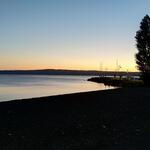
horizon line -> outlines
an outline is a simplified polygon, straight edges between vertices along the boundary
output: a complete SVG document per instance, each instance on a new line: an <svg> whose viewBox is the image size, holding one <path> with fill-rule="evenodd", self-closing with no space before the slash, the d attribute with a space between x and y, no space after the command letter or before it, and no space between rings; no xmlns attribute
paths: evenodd
<svg viewBox="0 0 150 150"><path fill-rule="evenodd" d="M62 69L56 68L58 69L54 69L50 68L52 69L48 68L49 69L44 68L46 69L0 69L0 71L51 71L49 70L53 71L51 70L58 71L88 71L103 72L128 72L124 70L116 71L118 70L91 70L93 69L89 70L86 70L82 69L84 70L80 69ZM136 70L138 71L127 71L130 72L137 73L140 71Z"/></svg>

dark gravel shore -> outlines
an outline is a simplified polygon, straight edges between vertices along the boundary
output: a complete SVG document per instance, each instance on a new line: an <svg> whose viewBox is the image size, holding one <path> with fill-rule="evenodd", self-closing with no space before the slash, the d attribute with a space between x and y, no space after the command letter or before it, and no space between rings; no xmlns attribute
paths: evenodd
<svg viewBox="0 0 150 150"><path fill-rule="evenodd" d="M15 101L5 102L0 103L0 150L149 150L150 148L150 88L145 88L127 88L103 91L89 92L83 93L49 97Z"/></svg>

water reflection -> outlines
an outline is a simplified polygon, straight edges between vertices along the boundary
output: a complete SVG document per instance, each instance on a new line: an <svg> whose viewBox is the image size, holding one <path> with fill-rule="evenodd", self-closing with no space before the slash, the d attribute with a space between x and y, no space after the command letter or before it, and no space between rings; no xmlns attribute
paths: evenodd
<svg viewBox="0 0 150 150"><path fill-rule="evenodd" d="M0 101L10 100L17 99L46 96L63 94L80 92L91 91L99 90L112 89L113 87L104 86L103 84L99 84L91 82L88 82L87 79L91 77L87 76L64 76L56 75L58 76L48 75L0 75Z"/></svg>

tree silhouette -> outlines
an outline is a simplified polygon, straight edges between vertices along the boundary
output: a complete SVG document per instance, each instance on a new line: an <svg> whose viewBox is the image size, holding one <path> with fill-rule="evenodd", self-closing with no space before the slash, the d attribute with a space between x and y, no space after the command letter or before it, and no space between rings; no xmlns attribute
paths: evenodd
<svg viewBox="0 0 150 150"><path fill-rule="evenodd" d="M140 31L139 29L136 33L135 39L136 37L136 46L138 50L138 52L135 56L136 58L137 68L138 68L140 72L141 70L143 80L146 85L150 85L150 18L147 14L142 20L140 24Z"/></svg>

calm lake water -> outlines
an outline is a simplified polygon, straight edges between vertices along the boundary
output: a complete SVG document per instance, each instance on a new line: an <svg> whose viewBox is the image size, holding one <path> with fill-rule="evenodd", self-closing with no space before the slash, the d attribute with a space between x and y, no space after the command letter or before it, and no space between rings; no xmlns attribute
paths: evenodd
<svg viewBox="0 0 150 150"><path fill-rule="evenodd" d="M87 79L91 77L89 76L74 76L54 75L56 76L50 75L0 75L0 101L6 101L16 99L20 99L36 97L47 96L65 94L69 93L73 93L89 91L104 90L109 89L113 89L113 87L105 86L102 84L95 83L87 81Z"/></svg>

